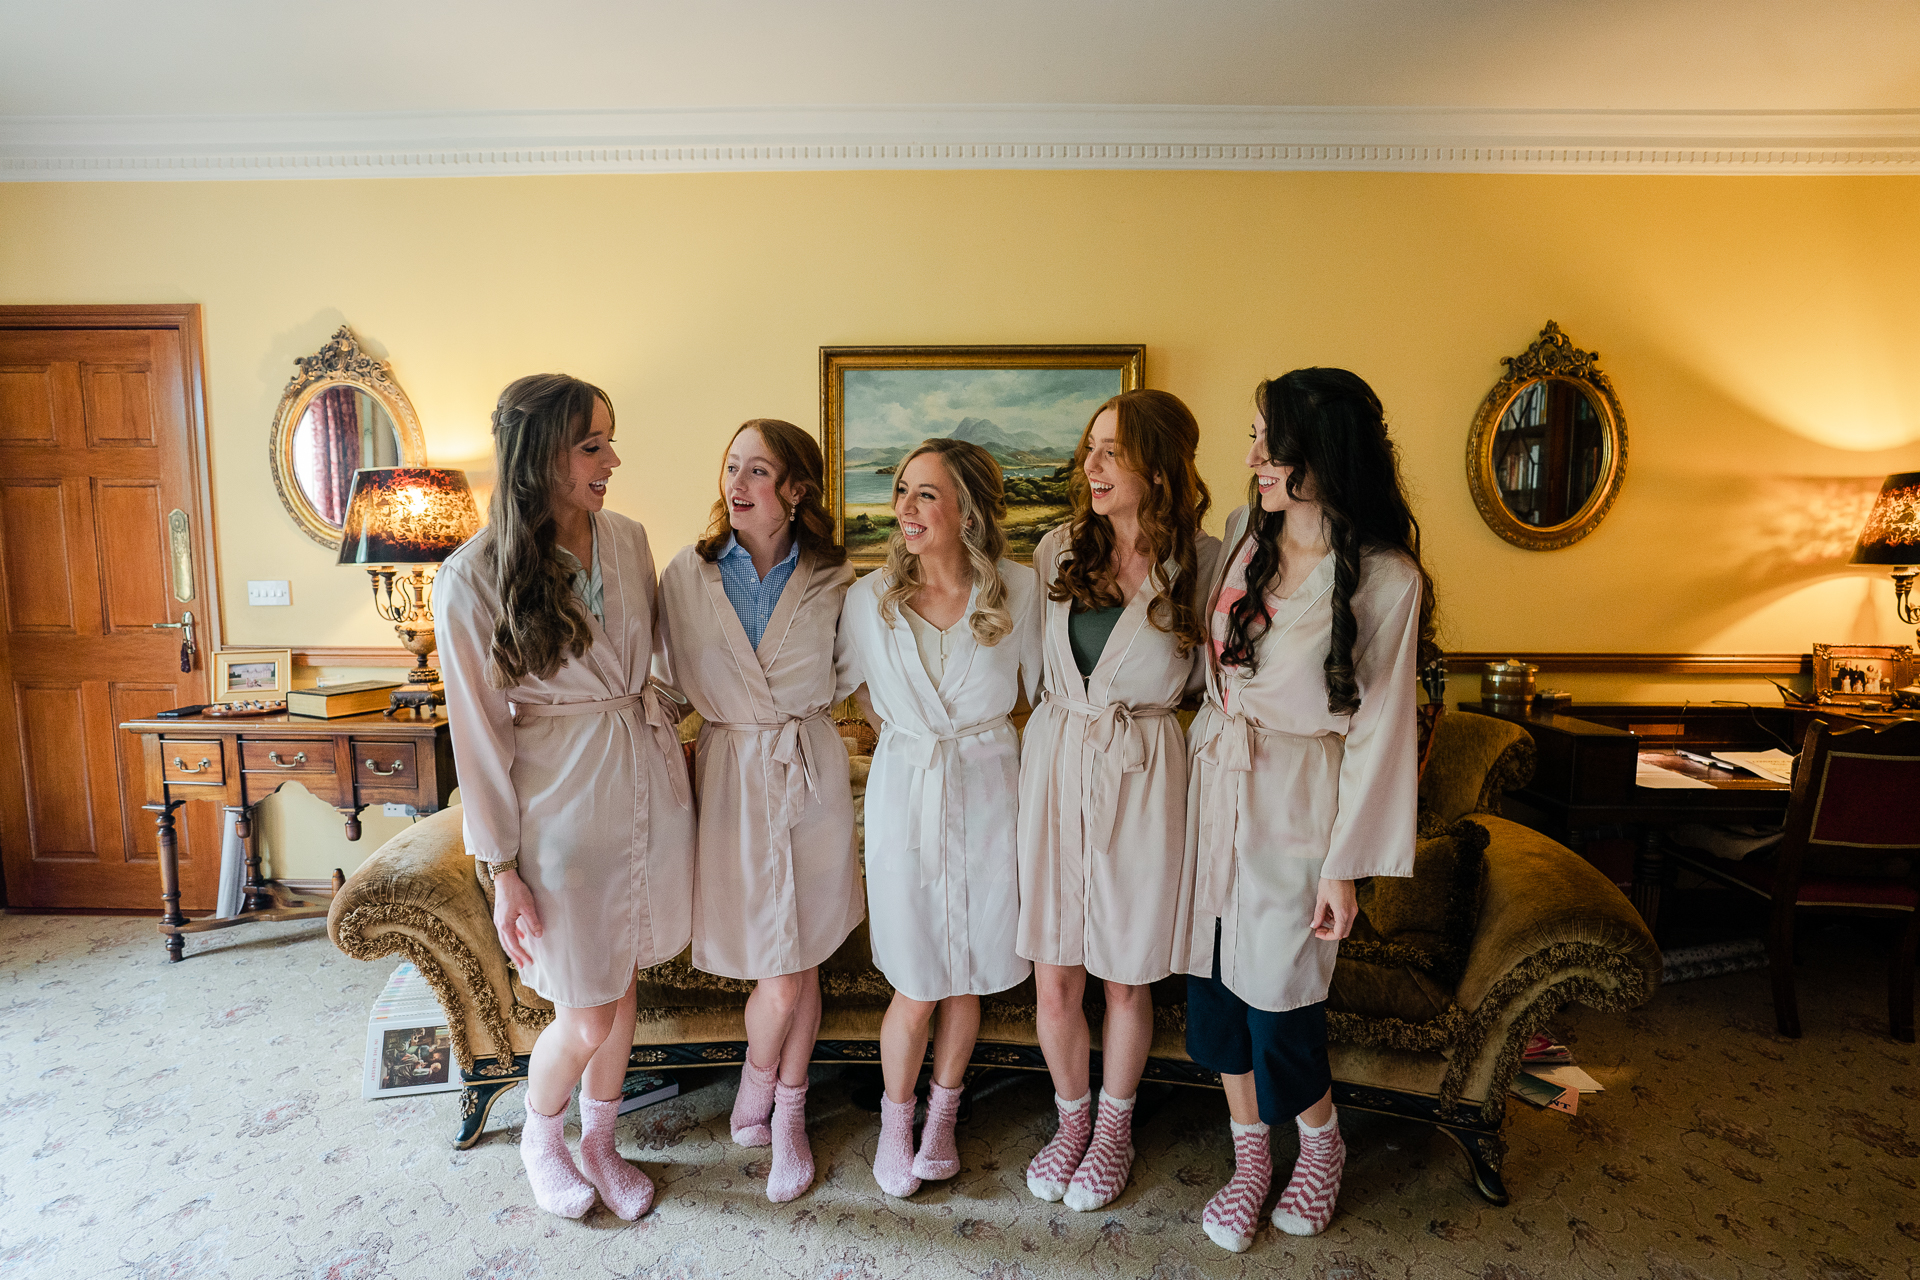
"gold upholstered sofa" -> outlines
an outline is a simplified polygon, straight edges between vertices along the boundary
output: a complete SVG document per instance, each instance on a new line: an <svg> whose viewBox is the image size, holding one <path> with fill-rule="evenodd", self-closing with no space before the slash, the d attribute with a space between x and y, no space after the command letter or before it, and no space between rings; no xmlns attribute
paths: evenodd
<svg viewBox="0 0 1920 1280"><path fill-rule="evenodd" d="M1522 728L1489 717L1457 712L1440 718L1421 788L1421 838L1416 877L1363 883L1361 920L1343 946L1329 998L1330 1057L1339 1105L1430 1122L1462 1146L1477 1191L1496 1205L1507 1202L1501 1174L1507 1088L1528 1038L1571 1001L1604 1010L1628 1010L1648 1000L1658 981L1661 957L1640 918L1611 882L1570 850L1499 815L1500 795L1530 779L1534 745ZM491 920L491 886L464 852L458 807L430 816L389 841L351 876L330 907L329 932L340 949L359 959L400 956L418 966L444 1006L465 1084L457 1146L477 1141L494 1098L525 1078L529 1052L552 1007L520 982L497 940ZM694 971L685 955L641 972L631 1066L651 1070L740 1064L744 1053L743 1009L749 985ZM816 1061L874 1063L889 986L873 967L863 924L822 968L824 1009ZM1032 981L985 1001L974 1068L1045 1070L1035 1035ZM1156 1031L1146 1079L1216 1088L1219 1080L1187 1059L1184 1042L1184 980L1177 975L1154 988ZM1098 1072L1098 983L1087 986Z"/></svg>

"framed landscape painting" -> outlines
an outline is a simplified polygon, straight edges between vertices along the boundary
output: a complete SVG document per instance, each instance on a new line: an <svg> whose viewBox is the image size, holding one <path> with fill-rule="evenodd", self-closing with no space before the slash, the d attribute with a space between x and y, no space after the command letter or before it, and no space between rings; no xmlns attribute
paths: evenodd
<svg viewBox="0 0 1920 1280"><path fill-rule="evenodd" d="M1144 387L1144 345L900 347L822 347L821 352L822 435L828 470L828 506L853 563L862 570L883 564L893 528L892 497L897 465L924 439L953 436L982 446L1000 463L1007 483L1009 558L1028 564L1040 537L1071 513L1066 480L1080 436L1099 405L1118 393Z"/></svg>

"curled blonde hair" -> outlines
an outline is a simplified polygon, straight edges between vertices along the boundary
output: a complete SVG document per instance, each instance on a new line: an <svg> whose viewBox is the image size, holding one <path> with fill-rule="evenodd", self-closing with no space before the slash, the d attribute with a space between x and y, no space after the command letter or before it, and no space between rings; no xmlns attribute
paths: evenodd
<svg viewBox="0 0 1920 1280"><path fill-rule="evenodd" d="M1002 525L1006 514L1004 479L999 464L980 446L956 439L940 438L925 441L900 462L895 476L903 475L909 462L923 454L936 454L954 483L962 528L962 540L979 593L978 606L968 621L972 635L982 646L993 647L1014 628L998 563L1006 551L1007 538ZM881 616L890 628L898 621L898 609L921 589L920 557L908 549L897 525L888 542L888 556L884 571L888 584L880 599Z"/></svg>

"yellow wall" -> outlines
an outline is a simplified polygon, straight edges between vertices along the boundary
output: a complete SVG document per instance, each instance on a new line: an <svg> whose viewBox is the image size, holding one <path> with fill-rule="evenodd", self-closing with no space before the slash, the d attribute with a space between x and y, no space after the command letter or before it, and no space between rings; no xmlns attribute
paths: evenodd
<svg viewBox="0 0 1920 1280"><path fill-rule="evenodd" d="M1376 386L1402 446L1442 603L1445 644L1463 650L1791 652L1817 641L1912 642L1894 618L1886 576L1842 564L1880 476L1920 464L1920 178L1588 178L1341 174L1119 173L847 173L292 182L0 184L0 302L40 303L199 301L205 308L210 420L226 642L263 645L392 645L367 603L365 580L298 533L277 502L267 467L266 428L293 364L344 322L391 365L420 413L434 463L488 471L487 413L500 386L524 372L560 368L605 385L619 410L624 459L611 505L646 522L663 561L702 525L719 443L741 418L762 415L818 423L817 347L845 343L1146 342L1149 382L1187 398L1203 424L1202 462L1224 513L1239 501L1250 392L1257 379L1303 364L1343 364ZM1532 554L1502 543L1478 520L1464 482L1463 443L1480 398L1549 317L1601 357L1622 398L1631 437L1626 489L1602 529L1572 549ZM375 818L360 849L344 844L323 806L303 796L266 828L285 875L351 864L393 829ZM1545 674L1583 697L1774 697L1764 683ZM293 608L249 608L248 578L290 579Z"/></svg>

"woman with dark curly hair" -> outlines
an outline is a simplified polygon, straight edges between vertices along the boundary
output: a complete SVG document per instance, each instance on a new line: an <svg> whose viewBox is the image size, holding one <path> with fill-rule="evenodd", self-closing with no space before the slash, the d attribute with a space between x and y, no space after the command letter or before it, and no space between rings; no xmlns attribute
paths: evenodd
<svg viewBox="0 0 1920 1280"><path fill-rule="evenodd" d="M449 557L435 582L435 604L454 752L462 786L465 849L489 867L500 943L526 983L556 1006L531 1055L521 1153L539 1207L565 1217L584 1217L598 1196L621 1219L638 1219L653 1203L652 1181L616 1153L614 1131L635 1023L636 970L673 958L690 939L694 821L674 702L648 679L652 661L665 655L656 626L656 576L644 528L603 508L616 457L612 408L603 391L564 374L519 378L502 392L492 418L497 480L487 528ZM564 1117L575 1081L581 1083L581 1171L564 1144Z"/></svg>
<svg viewBox="0 0 1920 1280"><path fill-rule="evenodd" d="M1175 710L1204 674L1204 589L1211 581L1221 543L1199 528L1211 500L1195 464L1199 426L1185 404L1165 390L1135 390L1111 398L1094 413L1076 451L1070 482L1074 515L1043 538L1034 556L1041 583L1045 696L1023 733L1018 833L1020 884L1019 953L1035 962L1038 1035L1055 1088L1059 1126L1025 1171L1031 1193L1084 1212L1105 1206L1126 1186L1132 1161L1131 1118L1136 1089L1152 1045L1151 986L1186 961L1172 949L1183 881L1188 760ZM1096 1123L1090 1092L1091 1029L1081 1003L1089 975L1103 983L1102 1076Z"/></svg>
<svg viewBox="0 0 1920 1280"><path fill-rule="evenodd" d="M1309 368L1263 383L1256 393L1249 504L1228 518L1222 568L1209 595L1210 641L1206 703L1191 728L1192 772L1187 809L1187 848L1195 877L1177 948L1188 976L1188 1052L1195 1062L1221 1073L1231 1116L1236 1164L1233 1180L1207 1204L1202 1223L1212 1240L1237 1253L1249 1247L1272 1179L1267 1125L1296 1120L1301 1152L1271 1220L1291 1235L1318 1234L1332 1217L1346 1154L1333 1106L1326 1045L1325 1001L1339 947L1357 915L1355 879L1413 872L1417 783L1416 672L1434 655L1433 594L1380 402L1363 380L1345 370Z"/></svg>

